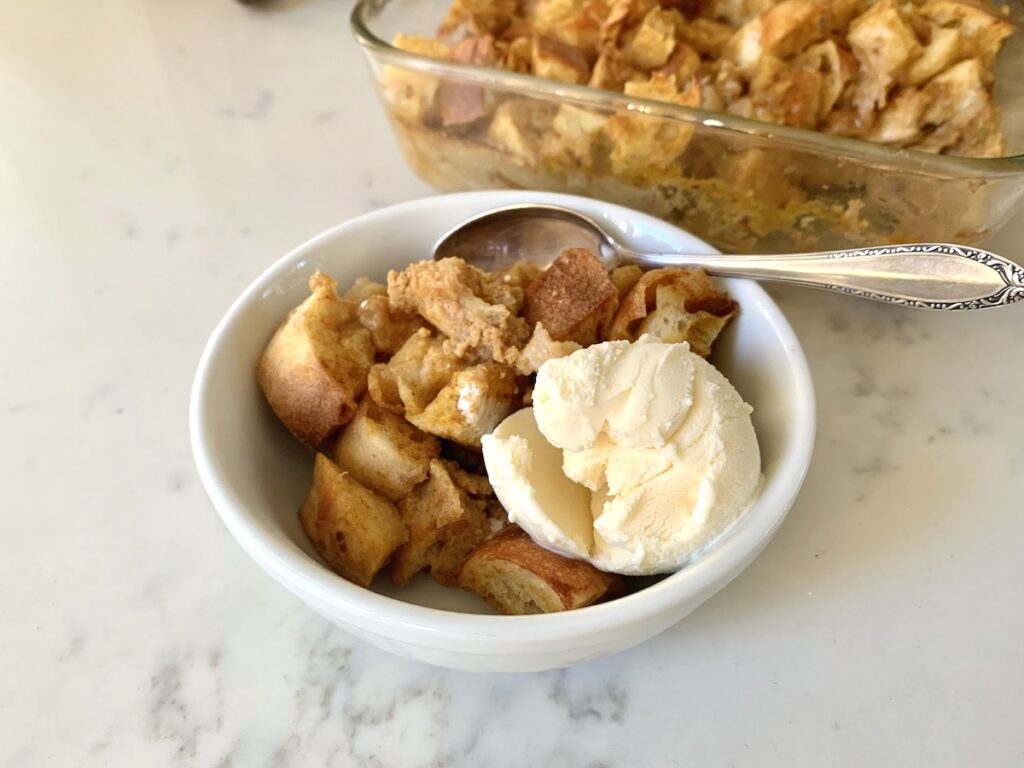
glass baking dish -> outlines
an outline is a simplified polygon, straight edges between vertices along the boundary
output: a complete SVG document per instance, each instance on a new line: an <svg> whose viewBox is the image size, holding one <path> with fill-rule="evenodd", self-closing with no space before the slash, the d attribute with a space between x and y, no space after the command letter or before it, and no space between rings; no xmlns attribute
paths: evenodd
<svg viewBox="0 0 1024 768"><path fill-rule="evenodd" d="M1011 156L981 159L929 154L700 110L532 76L435 59L397 49L388 42L398 33L433 36L450 0L359 0L351 16L352 29L369 60L384 105L407 164L425 181L444 191L496 188L520 188L567 192L611 201L651 213L695 234L726 252L781 252L924 240L978 243L1010 219L1024 193L1024 78L1005 75L1024 71L1024 36L1018 31L1005 43L996 67L996 95ZM610 153L601 137L612 119L668 150L664 157ZM437 116L435 99L444 88L486 105L485 117L447 128ZM1019 23L1024 2L1010 3L1011 17ZM675 157L671 147L686 147Z"/></svg>

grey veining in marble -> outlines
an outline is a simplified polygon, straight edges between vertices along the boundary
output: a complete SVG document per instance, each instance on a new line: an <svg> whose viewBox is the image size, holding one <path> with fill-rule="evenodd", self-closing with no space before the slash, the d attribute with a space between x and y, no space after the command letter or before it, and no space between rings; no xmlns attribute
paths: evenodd
<svg viewBox="0 0 1024 768"><path fill-rule="evenodd" d="M0 548L0 766L140 766L594 766L1016 766L1024 764L1024 600L1024 411L1017 402L1024 373L1024 306L980 314L927 314L806 291L775 291L805 346L818 392L819 440L806 486L780 534L749 570L686 621L629 653L565 671L526 676L481 676L437 670L387 656L325 624L256 569L223 529L195 478L188 445L185 410L192 374L206 336L231 300L270 262L303 239L351 215L428 193L397 156L358 53L346 33L347 4L327 0L281 3L269 14L225 0L116 0L90 3L5 3L0 63L0 473L3 529ZM1020 259L1024 223L1017 223L993 247Z"/></svg>

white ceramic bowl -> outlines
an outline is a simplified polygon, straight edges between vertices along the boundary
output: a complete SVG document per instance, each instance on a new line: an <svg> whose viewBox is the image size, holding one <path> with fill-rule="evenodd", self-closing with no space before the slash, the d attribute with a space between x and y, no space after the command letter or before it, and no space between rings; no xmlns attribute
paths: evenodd
<svg viewBox="0 0 1024 768"><path fill-rule="evenodd" d="M483 671L533 671L570 665L629 648L672 626L733 579L755 558L780 526L801 485L812 453L815 425L813 388L801 347L778 307L756 282L734 279L720 281L741 307L741 313L718 342L713 360L753 407L766 481L760 499L706 554L677 573L616 601L560 614L509 617L493 615L474 595L440 586L424 575L406 589L394 590L382 577L371 591L334 575L319 559L300 528L296 513L311 480L312 457L284 430L265 403L254 376L257 358L286 313L307 295L306 280L317 268L335 277L342 287L364 273L382 280L388 270L428 257L431 245L443 232L474 213L513 202L552 202L573 207L602 221L636 248L714 253L710 246L660 220L599 201L553 194L510 191L469 193L434 197L386 208L340 225L305 243L271 267L234 303L213 333L202 356L192 391L190 422L193 451L202 482L227 528L250 556L276 580L327 619L373 645L402 656L452 668Z"/></svg>

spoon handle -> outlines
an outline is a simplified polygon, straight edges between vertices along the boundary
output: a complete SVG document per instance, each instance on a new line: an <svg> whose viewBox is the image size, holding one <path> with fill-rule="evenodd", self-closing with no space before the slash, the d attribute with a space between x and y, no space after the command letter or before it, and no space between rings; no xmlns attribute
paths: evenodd
<svg viewBox="0 0 1024 768"><path fill-rule="evenodd" d="M700 266L713 275L742 277L814 287L900 305L940 310L978 309L1006 305L1024 299L1024 268L990 252L965 246L936 243L920 243L779 256L729 255L699 256L631 253L629 258L646 267L677 266Z"/></svg>

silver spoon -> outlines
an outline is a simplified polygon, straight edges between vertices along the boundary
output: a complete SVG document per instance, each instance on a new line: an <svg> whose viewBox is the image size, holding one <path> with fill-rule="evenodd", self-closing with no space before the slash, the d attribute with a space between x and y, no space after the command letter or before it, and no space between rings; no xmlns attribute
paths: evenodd
<svg viewBox="0 0 1024 768"><path fill-rule="evenodd" d="M741 277L813 287L906 306L950 310L977 309L1005 305L1024 299L1024 268L993 253L965 246L936 243L923 243L776 256L754 255L701 255L677 253L644 253L626 247L591 217L557 205L523 204L499 208L471 217L445 234L434 246L433 259L455 256L485 270L501 269L522 258L545 266L567 247L586 247L611 267L634 263L642 267L700 267L713 275Z"/></svg>

